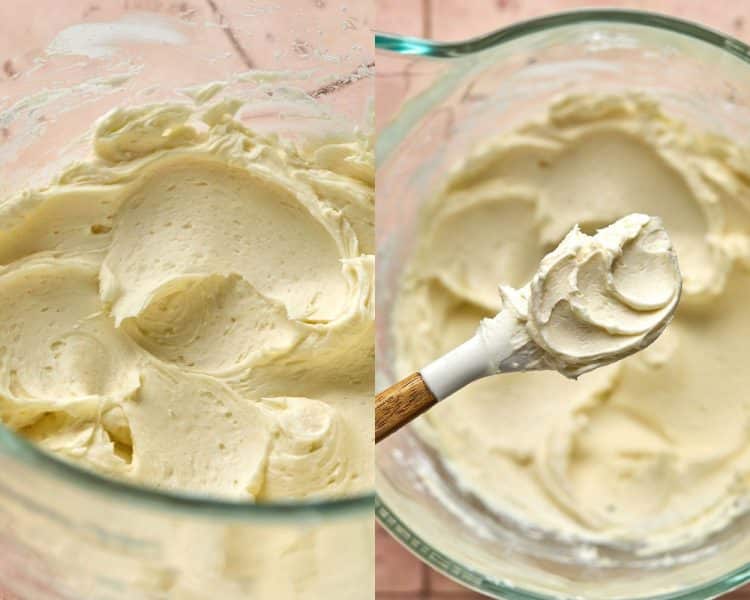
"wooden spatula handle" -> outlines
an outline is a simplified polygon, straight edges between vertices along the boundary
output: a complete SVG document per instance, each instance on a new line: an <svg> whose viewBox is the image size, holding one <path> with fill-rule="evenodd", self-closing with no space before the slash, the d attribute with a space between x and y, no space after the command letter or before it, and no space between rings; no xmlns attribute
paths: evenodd
<svg viewBox="0 0 750 600"><path fill-rule="evenodd" d="M419 373L414 373L377 394L375 408L375 439L376 443L380 441L436 404L437 400L427 386Z"/></svg>

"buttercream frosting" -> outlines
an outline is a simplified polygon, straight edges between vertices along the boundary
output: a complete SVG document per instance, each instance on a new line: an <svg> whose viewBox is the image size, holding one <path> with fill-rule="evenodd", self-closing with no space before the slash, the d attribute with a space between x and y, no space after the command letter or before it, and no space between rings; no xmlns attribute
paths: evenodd
<svg viewBox="0 0 750 600"><path fill-rule="evenodd" d="M531 286L528 316L533 338L576 371L582 360L595 360L614 338L625 348L645 342L648 332L676 302L673 261L656 223L639 216L631 223L635 237L600 228L630 214L658 215L671 239L684 283L673 321L653 343L637 353L573 380L549 371L505 374L476 381L414 423L420 436L435 448L459 485L491 510L561 538L628 546L647 554L695 543L724 526L746 506L750 487L750 404L746 392L745 346L750 332L749 296L750 220L750 152L726 138L696 130L665 113L655 101L642 95L590 95L559 98L541 115L510 132L485 139L445 176L444 183L421 207L414 251L403 271L393 320L397 376L415 371L470 337L479 320L491 318L516 300L512 294L497 295L497 281L520 290L533 278L541 259L560 244ZM597 244L623 248L622 254L594 251L587 260L579 259Z"/></svg>
<svg viewBox="0 0 750 600"><path fill-rule="evenodd" d="M234 116L241 102L220 101L206 106L172 103L114 109L94 126L91 157L67 167L45 188L24 190L0 202L0 421L53 453L111 476L152 486L250 500L268 500L352 494L372 487L373 254L373 156L369 137L357 133L293 144L276 136L255 133Z"/></svg>
<svg viewBox="0 0 750 600"><path fill-rule="evenodd" d="M640 214L630 214L600 230L593 237L584 233L576 226L564 238L558 247L543 258L531 281L521 289L500 285L503 310L511 310L527 338L517 340L516 345L522 348L533 342L535 352L527 351L529 362L519 365L529 369L551 368L573 377L628 356L652 343L669 323L680 297L681 277L671 242L659 219ZM493 339L493 327L501 316L481 321L479 330L484 339ZM520 330L515 336L522 338Z"/></svg>

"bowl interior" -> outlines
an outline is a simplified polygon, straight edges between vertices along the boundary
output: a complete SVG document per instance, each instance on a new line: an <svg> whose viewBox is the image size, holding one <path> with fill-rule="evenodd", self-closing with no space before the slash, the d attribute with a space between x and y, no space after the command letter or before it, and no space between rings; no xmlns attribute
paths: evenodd
<svg viewBox="0 0 750 600"><path fill-rule="evenodd" d="M560 20L548 19L522 24L514 35L502 32L458 49L438 48L440 59L417 56L432 53L428 43L417 53L418 41L394 47L403 53L384 52L391 87L401 74L407 92L397 117L380 133L378 160L378 339L378 390L403 375L395 369L391 308L396 300L404 267L414 250L420 206L439 187L443 175L480 141L512 129L542 112L554 97L576 93L640 91L657 99L665 111L698 129L719 134L743 144L750 132L750 65L736 55L730 41L720 46L705 40L706 30L668 19L608 11L577 13ZM750 518L745 517L700 543L645 557L629 550L594 544L559 540L490 511L476 498L461 489L439 457L408 428L379 445L377 455L378 517L392 533L434 567L472 587L497 597L514 598L574 596L604 598L677 597L703 598L721 593L750 579L748 564Z"/></svg>

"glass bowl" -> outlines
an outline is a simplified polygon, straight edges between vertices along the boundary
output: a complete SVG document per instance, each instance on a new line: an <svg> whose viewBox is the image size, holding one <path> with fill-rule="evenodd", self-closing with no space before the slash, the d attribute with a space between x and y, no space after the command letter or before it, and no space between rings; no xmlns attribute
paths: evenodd
<svg viewBox="0 0 750 600"><path fill-rule="evenodd" d="M437 189L443 175L482 139L511 129L543 110L553 97L574 92L615 92L639 90L658 98L666 111L698 127L745 143L750 133L750 49L739 41L688 22L654 14L615 10L592 10L558 14L525 22L461 43L440 43L385 34L376 36L379 135L377 146L377 359L376 389L382 389L405 373L395 373L390 314L404 266L413 250L420 203ZM556 541L487 511L461 491L438 457L407 427L379 445L376 454L376 517L403 544L431 566L459 582L492 597L518 600L550 598L709 598L728 591L750 580L750 517L738 518L727 528L697 545L646 557L597 545Z"/></svg>
<svg viewBox="0 0 750 600"><path fill-rule="evenodd" d="M284 3L188 2L45 0L30 3L10 0L0 6L5 62L0 88L0 199L23 186L43 185L64 165L88 152L87 134L96 118L115 106L173 100L190 101L188 88L222 80L229 83L219 95L247 100L238 117L257 130L273 131L289 137L324 134L341 129L372 131L373 55L369 3L288 2ZM109 480L45 454L0 425L0 597L4 600L136 600L157 598L204 599L370 599L373 595L373 493L343 499L261 504L222 501L188 494L165 493Z"/></svg>

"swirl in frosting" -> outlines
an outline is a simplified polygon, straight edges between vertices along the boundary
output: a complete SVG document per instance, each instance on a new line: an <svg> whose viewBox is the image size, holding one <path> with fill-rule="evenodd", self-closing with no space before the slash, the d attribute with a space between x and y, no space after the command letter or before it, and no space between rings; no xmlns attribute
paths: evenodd
<svg viewBox="0 0 750 600"><path fill-rule="evenodd" d="M50 451L112 476L153 486L252 500L352 494L372 487L373 295L374 215L373 158L370 138L357 134L308 141L302 146L251 131L234 115L242 103L221 100L209 106L170 103L118 109L101 118L94 131L92 158L67 167L44 189L24 190L0 203L0 421Z"/></svg>
<svg viewBox="0 0 750 600"><path fill-rule="evenodd" d="M575 376L629 355L654 341L670 321L680 297L681 277L671 242L659 219L641 214L630 214L589 236L575 226L555 250L544 257L537 272L530 283L527 328L532 338L545 352L545 358L553 367L569 376Z"/></svg>

